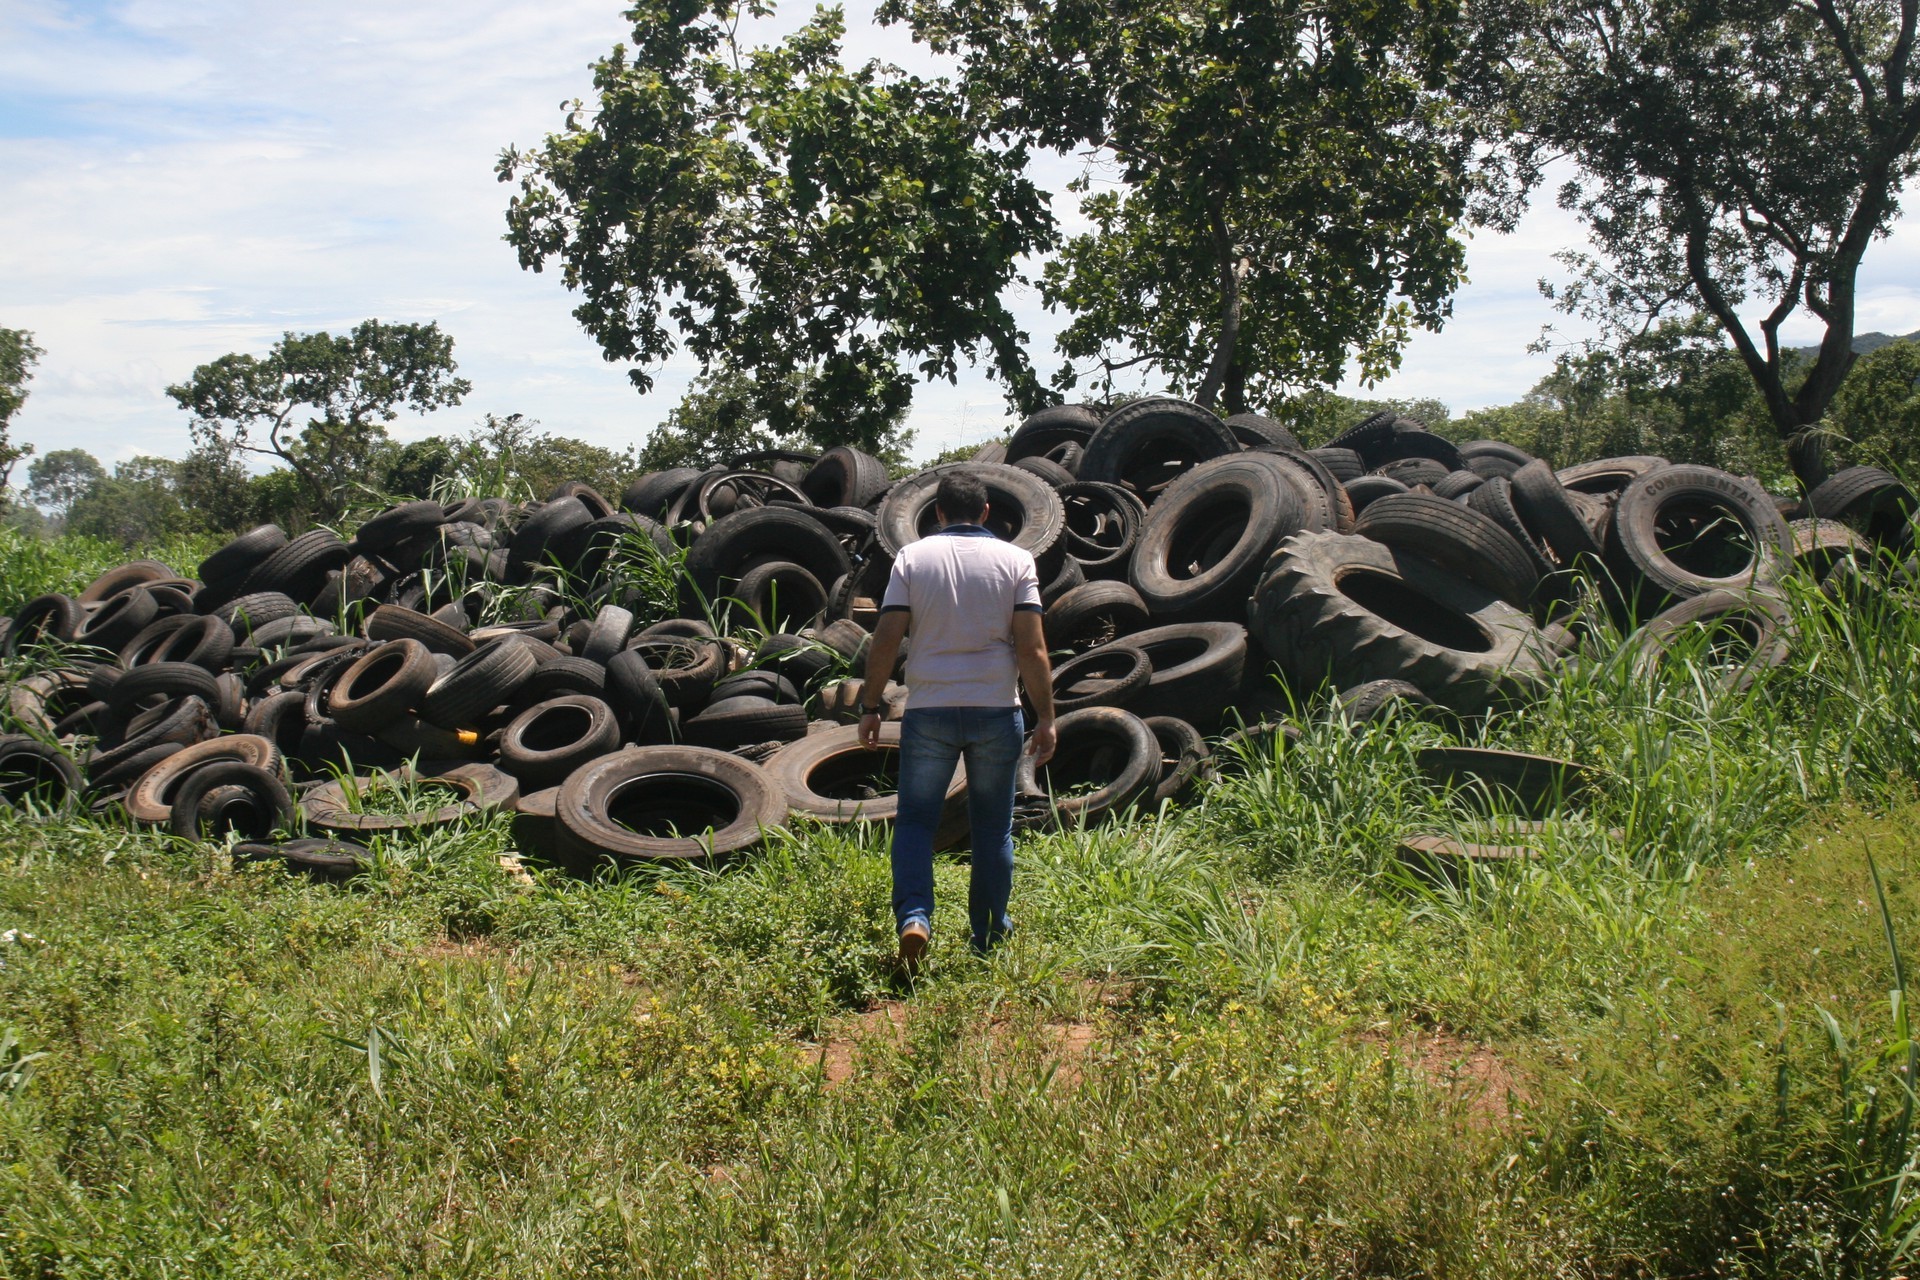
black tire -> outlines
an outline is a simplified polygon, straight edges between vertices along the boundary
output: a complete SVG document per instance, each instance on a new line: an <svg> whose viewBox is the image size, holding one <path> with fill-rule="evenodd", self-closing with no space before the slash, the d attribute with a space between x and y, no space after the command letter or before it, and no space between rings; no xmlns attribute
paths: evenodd
<svg viewBox="0 0 1920 1280"><path fill-rule="evenodd" d="M1386 497L1410 492L1409 486L1397 479L1382 475L1367 475L1349 482L1344 487L1358 519L1363 517L1365 510L1374 502Z"/></svg>
<svg viewBox="0 0 1920 1280"><path fill-rule="evenodd" d="M6 708L15 723L42 736L54 732L58 720L100 702L98 695L90 691L91 676L71 668L38 672L13 681L6 687ZM96 672L109 668L95 668Z"/></svg>
<svg viewBox="0 0 1920 1280"><path fill-rule="evenodd" d="M635 514L618 514L594 521L588 526L577 577L593 578L603 573L607 566L649 562L649 557L663 559L672 557L676 550L670 536L662 526L647 517Z"/></svg>
<svg viewBox="0 0 1920 1280"><path fill-rule="evenodd" d="M301 737L308 723L306 712L306 696L301 692L287 691L260 698L251 704L242 723L242 732L272 741L283 757L298 754Z"/></svg>
<svg viewBox="0 0 1920 1280"><path fill-rule="evenodd" d="M235 864L272 863L322 882L343 883L371 868L374 860L371 851L360 845L346 841L303 837L275 842L245 841L235 844L231 851Z"/></svg>
<svg viewBox="0 0 1920 1280"><path fill-rule="evenodd" d="M203 560L198 567L198 577L209 587L217 590L237 587L257 566L289 542L286 534L278 525L266 524L255 528L233 539Z"/></svg>
<svg viewBox="0 0 1920 1280"><path fill-rule="evenodd" d="M1476 440L1460 443L1458 448L1463 468L1485 479L1501 476L1510 477L1513 473L1534 460L1533 456L1518 448L1504 442L1488 440Z"/></svg>
<svg viewBox="0 0 1920 1280"><path fill-rule="evenodd" d="M1505 532L1524 553L1539 577L1558 572L1558 565L1522 519L1513 501L1511 481L1503 476L1494 476L1468 494L1466 507L1485 516Z"/></svg>
<svg viewBox="0 0 1920 1280"><path fill-rule="evenodd" d="M447 730L476 729L493 709L511 699L539 665L538 656L528 640L514 637L495 641L458 660L453 669L435 680L420 703L422 718Z"/></svg>
<svg viewBox="0 0 1920 1280"><path fill-rule="evenodd" d="M1671 465L1667 459L1657 456L1635 455L1603 459L1577 464L1561 469L1555 473L1562 486L1569 491L1599 497L1619 494L1641 476Z"/></svg>
<svg viewBox="0 0 1920 1280"><path fill-rule="evenodd" d="M300 612L299 607L291 597L282 592L268 591L240 595L213 610L211 614L227 624L237 637L249 637L255 628L296 615Z"/></svg>
<svg viewBox="0 0 1920 1280"><path fill-rule="evenodd" d="M747 696L763 698L784 705L800 705L803 701L800 691L791 680L771 669L755 668L735 672L718 681L713 689L711 701L716 703L734 697Z"/></svg>
<svg viewBox="0 0 1920 1280"><path fill-rule="evenodd" d="M1335 436L1326 447L1354 453L1357 460L1363 457L1368 451L1393 437L1396 415L1390 411L1377 411L1361 420L1358 424Z"/></svg>
<svg viewBox="0 0 1920 1280"><path fill-rule="evenodd" d="M1839 471L1814 488L1807 498L1807 507L1815 517L1840 521L1854 528L1880 545L1904 550L1912 540L1912 522L1916 506L1915 497L1899 479L1882 469L1866 466L1852 466Z"/></svg>
<svg viewBox="0 0 1920 1280"><path fill-rule="evenodd" d="M1631 483L1615 508L1610 543L1616 576L1627 583L1637 579L1651 602L1690 597L1717 589L1739 590L1776 583L1792 566L1792 534L1769 497L1755 485L1716 469L1694 465L1675 465L1646 473ZM1728 536L1728 521L1738 525L1740 537Z"/></svg>
<svg viewBox="0 0 1920 1280"><path fill-rule="evenodd" d="M1160 780L1162 756L1157 737L1138 715L1113 707L1091 707L1060 716L1056 723L1057 744L1053 758L1044 766L1036 766L1031 753L1023 753L1017 772L1016 789L1019 794L1045 797L1051 822L1061 826L1090 826L1111 818L1151 794Z"/></svg>
<svg viewBox="0 0 1920 1280"><path fill-rule="evenodd" d="M655 522L664 521L671 506L692 483L702 475L701 471L691 468L675 468L644 474L631 481L623 492L620 505L623 511L643 516Z"/></svg>
<svg viewBox="0 0 1920 1280"><path fill-rule="evenodd" d="M357 530L352 543L356 554L381 553L419 536L434 531L446 521L446 510L442 504L425 500L397 504L369 519Z"/></svg>
<svg viewBox="0 0 1920 1280"><path fill-rule="evenodd" d="M1045 456L1024 458L1011 465L1035 475L1055 489L1075 482L1075 474L1071 469Z"/></svg>
<svg viewBox="0 0 1920 1280"><path fill-rule="evenodd" d="M781 705L762 697L736 696L720 701L713 701L701 711L683 722L681 735L690 745L728 751L768 742L785 742L804 737L807 731L807 716L803 706Z"/></svg>
<svg viewBox="0 0 1920 1280"><path fill-rule="evenodd" d="M102 773L112 770L150 749L170 744L187 745L216 736L219 731L210 702L200 697L187 697L128 721L124 737L112 747L95 749L88 757L85 768L90 782L97 787L102 785Z"/></svg>
<svg viewBox="0 0 1920 1280"><path fill-rule="evenodd" d="M1375 471L1381 471L1398 462L1418 459L1436 463L1448 472L1464 469L1464 458L1453 442L1430 431L1421 430L1397 430L1390 438L1364 453L1363 457Z"/></svg>
<svg viewBox="0 0 1920 1280"><path fill-rule="evenodd" d="M537 570L545 571L556 566L564 570L573 561L570 552L580 548L595 517L584 503L570 499L547 503L532 514L515 530L508 545L508 576L511 581L523 583L531 579Z"/></svg>
<svg viewBox="0 0 1920 1280"><path fill-rule="evenodd" d="M82 604L104 604L123 592L159 581L179 581L172 570L157 560L130 560L125 564L117 564L90 582L73 599Z"/></svg>
<svg viewBox="0 0 1920 1280"><path fill-rule="evenodd" d="M1186 470L1203 462L1239 452L1242 447L1231 429L1207 408L1171 397L1153 397L1127 403L1109 414L1085 444L1078 478L1121 485L1148 500Z"/></svg>
<svg viewBox="0 0 1920 1280"><path fill-rule="evenodd" d="M629 650L615 656L606 669L605 697L620 719L626 740L643 745L661 745L672 741L675 731L670 705L658 680L641 652Z"/></svg>
<svg viewBox="0 0 1920 1280"><path fill-rule="evenodd" d="M413 640L432 652L446 654L458 658L474 653L476 646L472 638L460 631L425 614L393 604L382 604L370 614L363 628L365 636L376 643Z"/></svg>
<svg viewBox="0 0 1920 1280"><path fill-rule="evenodd" d="M335 635L337 630L332 623L325 620L304 615L297 615L255 628L250 637L251 644L257 649L294 649L315 639ZM217 624L219 619L208 619Z"/></svg>
<svg viewBox="0 0 1920 1280"><path fill-rule="evenodd" d="M1059 492L1029 472L1003 464L950 463L927 470L897 482L879 508L876 532L881 546L889 557L896 557L904 547L938 530L935 494L942 476L958 467L978 476L988 488L989 502L986 524L998 537L1033 554L1042 578L1050 578L1058 569L1059 557L1065 553L1065 509Z"/></svg>
<svg viewBox="0 0 1920 1280"><path fill-rule="evenodd" d="M1056 600L1043 617L1044 632L1049 649L1081 651L1106 644L1148 627L1151 616L1145 603L1131 585L1124 582L1094 581L1073 589Z"/></svg>
<svg viewBox="0 0 1920 1280"><path fill-rule="evenodd" d="M856 658L867 643L869 633L865 628L849 620L842 619L812 630L811 638L849 660Z"/></svg>
<svg viewBox="0 0 1920 1280"><path fill-rule="evenodd" d="M1253 452L1217 459L1191 469L1168 486L1152 508L1133 556L1129 579L1154 617L1168 620L1233 620L1243 617L1250 589L1273 548L1305 526L1308 515L1285 462L1273 454Z"/></svg>
<svg viewBox="0 0 1920 1280"><path fill-rule="evenodd" d="M601 697L606 689L607 674L606 665L581 657L562 656L540 665L522 686L516 697L528 706L567 694L582 694Z"/></svg>
<svg viewBox="0 0 1920 1280"><path fill-rule="evenodd" d="M238 761L220 761L203 765L189 773L174 790L167 825L174 835L194 841L207 838L210 826L215 837L236 830L249 840L262 840L291 824L295 809L286 785L271 771Z"/></svg>
<svg viewBox="0 0 1920 1280"><path fill-rule="evenodd" d="M63 594L53 593L33 598L19 607L6 631L3 650L8 657L18 653L22 648L45 644L64 644L72 641L85 618L85 611L75 600Z"/></svg>
<svg viewBox="0 0 1920 1280"><path fill-rule="evenodd" d="M578 767L618 748L621 731L614 710L602 698L574 693L544 701L522 712L503 731L499 745L499 766L516 777L524 789L535 790L558 785Z"/></svg>
<svg viewBox="0 0 1920 1280"><path fill-rule="evenodd" d="M1552 645L1526 615L1491 592L1406 553L1369 539L1324 533L1300 535L1282 546L1256 591L1250 615L1255 632L1298 688L1311 689L1330 677L1340 688L1382 678L1406 680L1441 704L1471 714L1531 684L1553 659Z"/></svg>
<svg viewBox="0 0 1920 1280"><path fill-rule="evenodd" d="M1125 578L1148 511L1136 496L1120 486L1095 482L1077 481L1057 489L1063 503L1064 537L1068 557L1078 562L1090 578Z"/></svg>
<svg viewBox="0 0 1920 1280"><path fill-rule="evenodd" d="M310 825L328 831L364 834L419 832L445 827L469 817L512 806L519 800L520 787L510 775L488 763L468 763L430 773L403 766L396 770L398 780L442 784L458 791L458 799L437 808L402 814L354 812L357 806L348 796L348 786L363 792L374 779L357 775L346 783L334 780L308 792L302 803Z"/></svg>
<svg viewBox="0 0 1920 1280"><path fill-rule="evenodd" d="M1816 583L1823 583L1841 563L1849 563L1861 570L1868 570L1880 559L1872 543L1846 525L1834 520L1807 518L1789 521L1789 531L1793 541L1795 567Z"/></svg>
<svg viewBox="0 0 1920 1280"><path fill-rule="evenodd" d="M804 510L780 505L743 510L715 522L699 536L686 560L686 576L682 588L683 612L694 618L729 595L741 576L757 561L774 559L800 564L821 584L835 582L852 571L852 563L836 535Z"/></svg>
<svg viewBox="0 0 1920 1280"><path fill-rule="evenodd" d="M1062 557L1058 571L1041 586L1041 601L1043 608L1051 608L1056 601L1072 590L1086 583L1088 576L1078 560L1068 557Z"/></svg>
<svg viewBox="0 0 1920 1280"><path fill-rule="evenodd" d="M1769 589L1744 591L1716 590L1686 598L1657 614L1625 640L1622 649L1639 679L1652 679L1685 637L1698 637L1721 674L1716 683L1724 693L1739 693L1748 690L1763 671L1785 664L1797 633L1786 601Z"/></svg>
<svg viewBox="0 0 1920 1280"><path fill-rule="evenodd" d="M897 769L901 725L897 722L882 722L878 747L870 750L860 742L858 725L848 725L809 735L782 748L765 763L768 774L781 789L791 811L829 825L893 821L898 814ZM935 842L936 848L947 848L965 837L967 784L964 760L958 762L946 792L943 821Z"/></svg>
<svg viewBox="0 0 1920 1280"><path fill-rule="evenodd" d="M124 716L131 715L141 701L154 697L163 697L170 700L192 697L200 697L211 709L220 697L215 675L201 667L185 663L148 663L125 673L100 695L114 713Z"/></svg>
<svg viewBox="0 0 1920 1280"><path fill-rule="evenodd" d="M1409 458L1386 463L1371 474L1396 480L1410 488L1417 486L1430 487L1445 480L1451 472L1444 464L1425 458Z"/></svg>
<svg viewBox="0 0 1920 1280"><path fill-rule="evenodd" d="M1497 807L1518 809L1524 816L1545 817L1567 804L1583 804L1593 796L1597 786L1592 771L1577 762L1511 751L1461 747L1424 748L1415 753L1416 768L1435 786L1454 789L1481 789L1493 793Z"/></svg>
<svg viewBox="0 0 1920 1280"><path fill-rule="evenodd" d="M727 663L722 645L719 641L676 637L661 637L636 643L629 651L638 654L650 669L669 705L687 717L706 705L713 686L726 672Z"/></svg>
<svg viewBox="0 0 1920 1280"><path fill-rule="evenodd" d="M1529 607L1540 578L1524 548L1488 516L1435 495L1410 493L1386 498L1368 508L1355 529L1359 535L1415 555L1489 589L1504 600L1523 609Z"/></svg>
<svg viewBox="0 0 1920 1280"><path fill-rule="evenodd" d="M183 662L214 672L225 669L233 654L236 638L231 627L215 616L166 619L177 624L155 638L150 648L141 642L153 629L135 637L122 652L122 662L130 667L155 662Z"/></svg>
<svg viewBox="0 0 1920 1280"><path fill-rule="evenodd" d="M704 860L757 846L766 830L779 826L787 813L784 794L762 767L722 752L688 746L653 746L620 752L578 769L562 787L556 805L556 841L564 858L590 866L603 861Z"/></svg>
<svg viewBox="0 0 1920 1280"><path fill-rule="evenodd" d="M1083 405L1058 405L1037 411L1023 419L1006 444L1003 458L995 460L1013 464L1027 458L1045 456L1064 445L1084 446L1100 425L1100 417ZM987 461L976 457L975 461Z"/></svg>
<svg viewBox="0 0 1920 1280"><path fill-rule="evenodd" d="M258 563L239 583L241 594L277 592L296 600L312 599L324 584L328 571L342 568L353 556L353 550L329 530L318 529L299 535Z"/></svg>
<svg viewBox="0 0 1920 1280"><path fill-rule="evenodd" d="M1230 415L1224 421L1226 426L1244 448L1279 448L1298 450L1301 446L1297 439L1285 425L1274 419L1257 413L1239 413Z"/></svg>
<svg viewBox="0 0 1920 1280"><path fill-rule="evenodd" d="M232 761L249 764L278 775L282 767L281 751L272 740L258 735L235 733L197 743L172 754L149 770L134 783L122 802L127 816L135 821L155 826L165 826L169 823L173 796L181 782L192 772L213 762Z"/></svg>
<svg viewBox="0 0 1920 1280"><path fill-rule="evenodd" d="M756 565L742 574L728 599L745 610L757 630L772 632L793 630L813 624L824 615L829 603L826 589L815 576L799 564L783 560L773 560Z"/></svg>
<svg viewBox="0 0 1920 1280"><path fill-rule="evenodd" d="M1513 503L1522 521L1551 552L1560 566L1572 569L1586 559L1598 563L1602 548L1585 516L1545 462L1536 460L1516 472L1511 480Z"/></svg>
<svg viewBox="0 0 1920 1280"><path fill-rule="evenodd" d="M73 635L75 643L116 653L159 616L159 606L152 593L141 586L133 586L109 597L86 615Z"/></svg>
<svg viewBox="0 0 1920 1280"><path fill-rule="evenodd" d="M29 805L48 810L64 808L81 789L81 772L75 761L59 748L26 735L0 735L0 805L18 809Z"/></svg>
<svg viewBox="0 0 1920 1280"><path fill-rule="evenodd" d="M1307 505L1306 530L1335 529L1342 532L1351 531L1355 512L1345 490L1345 483L1311 453L1291 450L1262 450L1269 452L1289 468L1289 475Z"/></svg>
<svg viewBox="0 0 1920 1280"><path fill-rule="evenodd" d="M739 471L751 470L771 475L787 483L799 485L809 469L820 460L818 454L783 449L762 449L734 455L726 459L726 467Z"/></svg>
<svg viewBox="0 0 1920 1280"><path fill-rule="evenodd" d="M1484 484L1488 478L1470 470L1457 470L1430 487L1435 496L1453 501L1459 501Z"/></svg>
<svg viewBox="0 0 1920 1280"><path fill-rule="evenodd" d="M597 613L589 626L577 656L602 666L625 647L633 631L635 620L631 611L615 605L605 605Z"/></svg>
<svg viewBox="0 0 1920 1280"><path fill-rule="evenodd" d="M1355 726L1383 719L1397 711L1410 708L1417 714L1437 706L1420 688L1406 681L1394 679L1381 679L1366 682L1340 692L1335 699L1336 708Z"/></svg>
<svg viewBox="0 0 1920 1280"><path fill-rule="evenodd" d="M837 446L825 452L806 474L800 486L817 507L848 506L866 508L886 491L888 476L885 464L873 456L845 446Z"/></svg>
<svg viewBox="0 0 1920 1280"><path fill-rule="evenodd" d="M1359 478L1367 473L1367 468L1357 452L1343 446L1330 446L1305 451L1323 466L1339 481L1344 484Z"/></svg>
<svg viewBox="0 0 1920 1280"><path fill-rule="evenodd" d="M1232 622L1200 622L1161 626L1129 635L1124 642L1146 652L1153 665L1153 674L1131 709L1143 716L1176 714L1207 732L1217 727L1243 678L1248 651L1247 628Z"/></svg>
<svg viewBox="0 0 1920 1280"><path fill-rule="evenodd" d="M1147 686L1152 674L1152 661L1144 650L1123 644L1112 644L1088 651L1060 664L1052 670L1052 689L1055 710L1059 715L1094 706L1128 707Z"/></svg>
<svg viewBox="0 0 1920 1280"><path fill-rule="evenodd" d="M188 743L170 741L147 745L128 754L109 757L89 758L86 768L86 790L96 804L103 800L114 800L154 766L171 755L184 750Z"/></svg>
<svg viewBox="0 0 1920 1280"><path fill-rule="evenodd" d="M373 646L343 667L339 678L333 682L325 704L327 715L351 731L377 736L382 728L417 711L440 674L432 653L416 640L404 639Z"/></svg>
<svg viewBox="0 0 1920 1280"><path fill-rule="evenodd" d="M820 642L806 636L776 633L766 637L755 651L753 662L756 667L776 672L802 691L810 689L837 666L836 654Z"/></svg>
<svg viewBox="0 0 1920 1280"><path fill-rule="evenodd" d="M1160 751L1160 767L1155 786L1145 802L1152 808L1182 799L1194 784L1205 778L1210 768L1211 753L1204 737L1197 728L1185 720L1170 715L1144 718L1143 722L1154 735Z"/></svg>

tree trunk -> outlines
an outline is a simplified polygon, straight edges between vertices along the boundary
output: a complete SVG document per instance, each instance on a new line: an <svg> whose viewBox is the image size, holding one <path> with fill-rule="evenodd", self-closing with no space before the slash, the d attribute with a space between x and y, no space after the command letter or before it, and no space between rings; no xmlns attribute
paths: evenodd
<svg viewBox="0 0 1920 1280"><path fill-rule="evenodd" d="M1236 355L1227 371L1224 388L1224 406L1228 414L1239 414L1249 412L1245 396L1246 368Z"/></svg>
<svg viewBox="0 0 1920 1280"><path fill-rule="evenodd" d="M1236 254L1222 209L1216 200L1210 212L1220 277L1221 299L1221 325L1208 369L1195 396L1196 403L1207 408L1213 408L1235 359L1242 315L1242 285L1251 268L1250 258Z"/></svg>

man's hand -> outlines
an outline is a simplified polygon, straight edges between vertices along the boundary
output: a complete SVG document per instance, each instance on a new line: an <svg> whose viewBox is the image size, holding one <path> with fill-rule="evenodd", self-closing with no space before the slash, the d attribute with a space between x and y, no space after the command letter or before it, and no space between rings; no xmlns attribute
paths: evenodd
<svg viewBox="0 0 1920 1280"><path fill-rule="evenodd" d="M860 720L858 734L861 745L870 750L878 749L880 743L880 732L883 718L877 714L864 714Z"/></svg>
<svg viewBox="0 0 1920 1280"><path fill-rule="evenodd" d="M1037 722L1030 739L1028 749L1034 758L1036 768L1045 766L1055 753L1057 738L1055 722L1051 717Z"/></svg>

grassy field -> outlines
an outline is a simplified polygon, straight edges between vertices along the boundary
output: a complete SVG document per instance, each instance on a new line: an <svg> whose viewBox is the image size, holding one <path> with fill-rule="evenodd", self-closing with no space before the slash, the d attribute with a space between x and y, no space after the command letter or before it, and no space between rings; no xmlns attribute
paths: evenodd
<svg viewBox="0 0 1920 1280"><path fill-rule="evenodd" d="M1318 718L1301 741L1243 762L1191 808L1091 832L1023 839L1013 905L1019 932L991 963L965 952L962 865L942 866L933 968L911 992L893 980L884 836L804 829L723 871L672 870L588 885L504 871L504 821L381 846L376 870L343 890L230 864L223 853L109 826L0 815L0 1275L14 1276L642 1275L1899 1276L1911 1213L1907 1034L1890 939L1912 944L1920 889L1920 612L1892 591L1847 609L1803 595L1795 659L1733 696L1698 653L1648 682L1609 660L1576 663L1540 702L1474 730L1475 740L1571 755L1602 768L1601 796L1552 832L1539 859L1439 892L1400 871L1393 847L1408 830L1474 832L1479 802L1424 785L1412 752L1455 736L1412 719L1360 731ZM86 572L83 556L7 582L20 591Z"/></svg>

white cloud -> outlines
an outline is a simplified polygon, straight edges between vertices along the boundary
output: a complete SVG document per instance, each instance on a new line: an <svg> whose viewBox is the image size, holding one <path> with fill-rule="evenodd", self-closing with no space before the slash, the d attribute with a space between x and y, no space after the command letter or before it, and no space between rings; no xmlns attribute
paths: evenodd
<svg viewBox="0 0 1920 1280"><path fill-rule="evenodd" d="M0 206L0 324L33 330L47 353L16 433L45 447L86 447L108 460L187 447L185 416L164 397L164 386L228 350L262 350L286 329L342 328L364 318L441 321L475 390L463 408L399 425L402 437L461 427L485 412L525 411L555 430L623 447L665 416L692 372L684 361L658 373L658 389L643 400L579 329L558 278L523 272L500 237L508 191L494 180L493 163L503 145L533 143L560 122L560 102L590 92L589 63L627 35L617 0L558 0L537 6L486 0L456 6L412 0L341 0L323 7L211 0L70 4L0 0L0 162L11 179ZM1547 367L1524 347L1553 315L1533 287L1553 251L1580 238L1568 215L1542 206L1513 235L1473 243L1469 283L1445 332L1417 337L1382 394L1438 396L1459 408L1513 399ZM1006 421L998 388L976 369L955 384L924 387L911 419L926 453L995 433ZM1914 293L1920 241L1906 226L1872 253L1862 280L1861 327L1920 328ZM871 6L851 7L849 48L924 72L939 65L896 33L862 29ZM1043 370L1056 365L1049 346L1059 324L1030 294L1014 301ZM811 7L789 4L765 30L797 26Z"/></svg>

